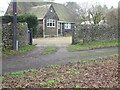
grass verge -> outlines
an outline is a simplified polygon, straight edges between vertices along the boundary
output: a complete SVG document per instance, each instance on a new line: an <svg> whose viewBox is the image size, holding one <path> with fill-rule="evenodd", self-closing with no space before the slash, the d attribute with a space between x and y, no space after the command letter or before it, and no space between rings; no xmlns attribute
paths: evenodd
<svg viewBox="0 0 120 90"><path fill-rule="evenodd" d="M35 47L35 45L27 45L25 46L24 46L20 48L19 49L18 51L12 50L6 50L2 52L2 56L6 56L18 54L26 52L34 49Z"/></svg>
<svg viewBox="0 0 120 90"><path fill-rule="evenodd" d="M44 48L42 52L42 55L47 55L55 52L56 50L57 52L57 47L55 46L48 46Z"/></svg>
<svg viewBox="0 0 120 90"><path fill-rule="evenodd" d="M86 50L97 48L109 47L118 46L118 43L120 43L120 42L116 41L92 41L94 42L90 42L82 45L82 44L69 45L68 49L67 47L68 51L73 51ZM119 46L120 46L120 45L119 45Z"/></svg>
<svg viewBox="0 0 120 90"><path fill-rule="evenodd" d="M28 70L22 70L14 72L8 72L3 75L8 76L15 77L23 75L27 73L32 73L36 71L38 69L30 69Z"/></svg>

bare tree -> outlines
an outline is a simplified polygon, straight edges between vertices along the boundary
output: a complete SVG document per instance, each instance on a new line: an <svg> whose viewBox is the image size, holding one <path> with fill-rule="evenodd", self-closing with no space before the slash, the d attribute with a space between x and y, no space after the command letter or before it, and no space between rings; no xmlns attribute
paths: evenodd
<svg viewBox="0 0 120 90"><path fill-rule="evenodd" d="M117 27L118 25L118 8L111 8L107 14L106 15L107 22L109 25Z"/></svg>
<svg viewBox="0 0 120 90"><path fill-rule="evenodd" d="M92 6L90 3L86 2L82 3L78 6L80 6L80 13L79 17L80 19L80 23L83 22L86 24L86 21L90 21L88 22L91 23L91 14L90 16L89 11Z"/></svg>
<svg viewBox="0 0 120 90"><path fill-rule="evenodd" d="M88 3L82 3L80 6L80 13L81 11L80 16L82 21L87 21L88 17L87 19L88 15L88 11L89 7L88 9Z"/></svg>
<svg viewBox="0 0 120 90"><path fill-rule="evenodd" d="M83 3L85 4L81 4L80 7L80 19L82 22L89 21L90 23L93 22L94 24L98 24L100 21L105 19L106 14L108 11L108 9L106 5L103 6L103 7L99 4L92 5L88 3Z"/></svg>
<svg viewBox="0 0 120 90"><path fill-rule="evenodd" d="M80 9L79 5L75 2L67 2L66 1L65 6L70 9L73 13L75 18L74 18L76 22L79 22Z"/></svg>
<svg viewBox="0 0 120 90"><path fill-rule="evenodd" d="M92 17L92 19L94 23L94 24L98 24L100 21L104 19L103 10L102 6L100 5L95 5L94 7L93 5L91 9L89 9L89 13Z"/></svg>

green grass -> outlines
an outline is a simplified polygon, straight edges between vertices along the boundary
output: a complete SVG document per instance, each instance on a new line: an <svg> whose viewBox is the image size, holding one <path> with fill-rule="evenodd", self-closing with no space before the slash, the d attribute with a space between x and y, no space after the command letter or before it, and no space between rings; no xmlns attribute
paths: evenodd
<svg viewBox="0 0 120 90"><path fill-rule="evenodd" d="M82 88L78 85L75 85L75 88Z"/></svg>
<svg viewBox="0 0 120 90"><path fill-rule="evenodd" d="M28 70L22 70L14 72L9 72L4 74L4 75L14 77L21 75L24 75L26 73L33 73L37 70L35 69L30 69Z"/></svg>
<svg viewBox="0 0 120 90"><path fill-rule="evenodd" d="M95 59L90 59L86 60L82 60L79 62L95 62L97 60Z"/></svg>
<svg viewBox="0 0 120 90"><path fill-rule="evenodd" d="M82 44L69 45L68 49L67 47L68 51L74 51L85 50L97 48L110 47L114 46L118 46L118 43L120 43L120 42L116 41L94 41L87 43L82 45ZM119 46L120 46L120 45L119 45Z"/></svg>
<svg viewBox="0 0 120 90"><path fill-rule="evenodd" d="M14 50L6 50L2 52L2 56L6 56L18 54L26 52L31 50L35 48L35 45L27 45L25 46L24 46L20 48L19 49L18 51Z"/></svg>
<svg viewBox="0 0 120 90"><path fill-rule="evenodd" d="M48 86L56 83L58 81L53 80L49 80L45 82L39 82L35 84L38 84L44 86Z"/></svg>
<svg viewBox="0 0 120 90"><path fill-rule="evenodd" d="M28 72L28 70L22 70L24 71L20 71L9 73L7 74L10 76L15 76L22 75Z"/></svg>
<svg viewBox="0 0 120 90"><path fill-rule="evenodd" d="M42 52L42 55L47 55L53 53L57 50L57 47L55 46L48 46L44 48Z"/></svg>

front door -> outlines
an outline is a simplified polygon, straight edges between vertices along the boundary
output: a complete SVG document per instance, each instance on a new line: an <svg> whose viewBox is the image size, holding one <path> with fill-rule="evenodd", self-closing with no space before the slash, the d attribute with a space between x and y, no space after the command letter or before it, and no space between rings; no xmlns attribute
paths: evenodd
<svg viewBox="0 0 120 90"><path fill-rule="evenodd" d="M60 22L58 22L58 33L59 35L63 35L63 26L64 24Z"/></svg>
<svg viewBox="0 0 120 90"><path fill-rule="evenodd" d="M58 22L58 35L61 35L61 24L62 23Z"/></svg>

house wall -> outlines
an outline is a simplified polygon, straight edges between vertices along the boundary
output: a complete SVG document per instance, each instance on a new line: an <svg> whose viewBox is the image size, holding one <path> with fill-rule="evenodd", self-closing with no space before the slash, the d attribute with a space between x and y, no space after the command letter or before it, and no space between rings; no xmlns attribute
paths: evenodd
<svg viewBox="0 0 120 90"><path fill-rule="evenodd" d="M39 37L43 37L43 20L38 20L37 31L36 36L35 34L35 38Z"/></svg>
<svg viewBox="0 0 120 90"><path fill-rule="evenodd" d="M59 19L53 7L51 6L47 13L45 17L45 35L48 36L48 35L51 36L56 36L57 34L57 22ZM56 20L55 25L55 27L47 27L47 22L46 24L47 20L48 19L52 19ZM52 9L52 13L51 11Z"/></svg>
<svg viewBox="0 0 120 90"><path fill-rule="evenodd" d="M65 22L59 22L60 24L60 29L58 29L59 33L59 35L67 36L64 34L72 35L72 30L74 29L75 23L71 23L71 29L65 29Z"/></svg>

